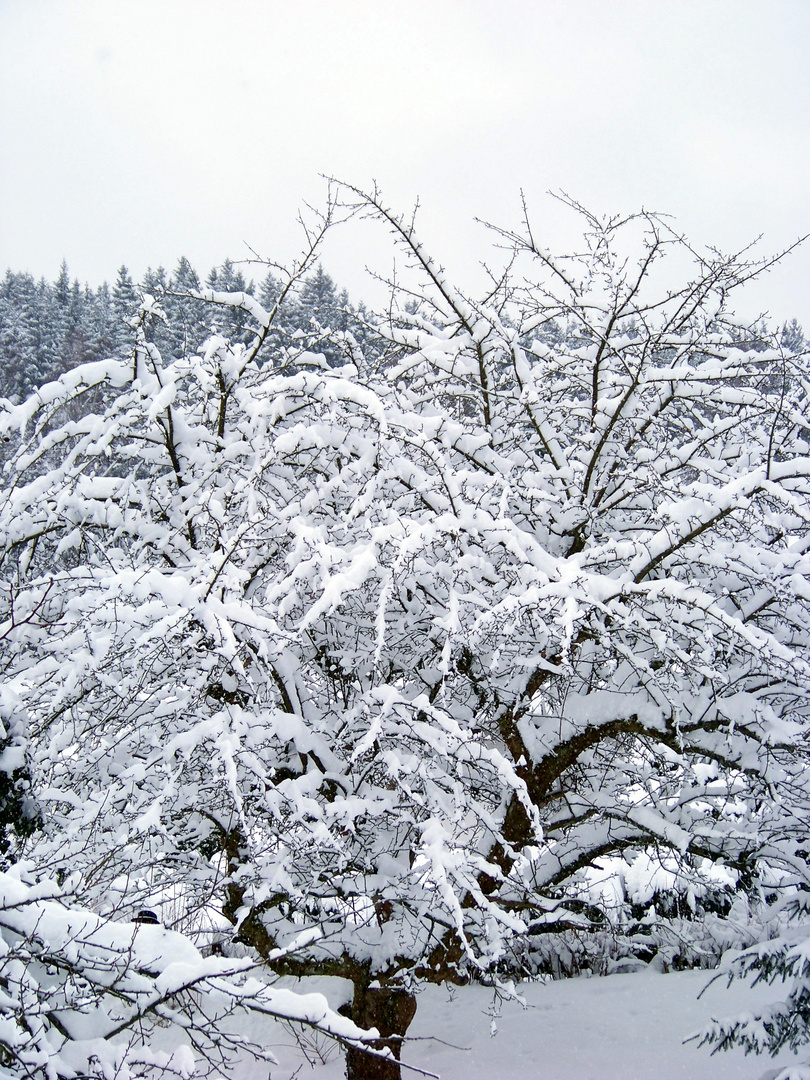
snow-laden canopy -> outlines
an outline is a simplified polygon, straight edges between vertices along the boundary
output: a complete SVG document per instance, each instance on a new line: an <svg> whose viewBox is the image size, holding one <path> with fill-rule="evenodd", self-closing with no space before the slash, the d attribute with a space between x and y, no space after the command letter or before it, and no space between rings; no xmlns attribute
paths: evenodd
<svg viewBox="0 0 810 1080"><path fill-rule="evenodd" d="M275 315L244 294L201 293L208 302L241 307L257 324L253 345L213 337L199 354L162 355L149 337L160 304L148 297L136 321L132 359L78 367L0 416L10 446L0 507L7 766L24 773L37 823L27 853L55 872L78 871L97 913L173 905L179 925L228 927L265 959L299 943L275 963L277 971L344 974L359 988L398 992L413 978L458 978L501 961L514 935L582 921L574 905L578 874L602 855L647 848L675 853L683 875L699 878L706 860L722 860L737 880L750 880L767 864L785 885L806 878L808 776L805 743L810 677L807 386L802 357L728 316L728 294L760 268L740 256L695 255L694 273L682 286L654 291L658 261L687 245L652 214L625 221L587 219L585 253L557 262L526 235L506 234L514 262L481 303L461 295L377 194L355 196L359 208L387 222L419 276L419 287L395 294L388 316L371 322L377 344L362 350L349 331L334 336L346 360L338 366L271 331ZM622 253L623 236L641 230L636 262ZM301 929L319 928L303 946Z"/></svg>

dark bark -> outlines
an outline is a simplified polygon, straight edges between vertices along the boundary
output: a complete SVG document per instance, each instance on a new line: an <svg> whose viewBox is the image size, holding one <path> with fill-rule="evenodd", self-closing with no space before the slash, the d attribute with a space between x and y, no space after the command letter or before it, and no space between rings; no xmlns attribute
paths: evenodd
<svg viewBox="0 0 810 1080"><path fill-rule="evenodd" d="M376 1028L382 1037L370 1045L377 1049L389 1048L397 1060L393 1061L378 1058L359 1049L349 1048L347 1052L347 1080L400 1080L401 1074L399 1063L401 1041L416 1013L416 1000L413 994L398 987L370 986L362 982L355 982L354 995L351 1010L351 1019L362 1028Z"/></svg>

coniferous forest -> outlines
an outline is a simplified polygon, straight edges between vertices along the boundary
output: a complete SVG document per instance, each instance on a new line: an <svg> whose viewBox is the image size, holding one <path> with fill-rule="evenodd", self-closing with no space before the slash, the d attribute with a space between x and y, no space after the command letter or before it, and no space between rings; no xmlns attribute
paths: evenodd
<svg viewBox="0 0 810 1080"><path fill-rule="evenodd" d="M221 265L202 281L189 262L91 287L72 280L64 263L54 284L9 269L0 287L0 640L2 647L0 794L0 1076L86 1078L217 1074L260 1048L244 1035L236 1014L274 1018L341 1043L350 1080L398 1080L421 986L488 983L507 996L514 981L638 969L713 968L734 948L731 975L782 979L764 1011L718 1021L701 1034L708 1043L771 1053L810 1039L807 897L810 886L810 389L804 333L795 320L744 322L735 308L740 288L774 261L694 247L655 213L603 218L566 199L583 232L577 253L555 256L536 242L527 208L522 230L492 229L502 265L481 297L464 294L380 193L344 187L308 225L301 257L287 267ZM318 263L322 238L337 219L382 221L407 269L379 312L354 304ZM344 995L301 994L283 979L333 978Z"/></svg>
<svg viewBox="0 0 810 1080"><path fill-rule="evenodd" d="M268 272L259 287L228 259L202 279L183 256L170 276L163 268L146 271L141 282L134 282L125 264L120 267L112 287L107 281L95 288L71 278L65 261L54 283L8 269L0 285L0 396L19 401L39 386L84 363L113 357L125 358L133 347L131 323L145 294L159 298L166 319L150 329L150 339L169 354L196 351L212 333L223 333L236 340L248 333L248 318L239 310L213 310L190 294L204 287L227 292L246 292L270 307L275 301L279 283L272 272ZM310 332L315 324L331 331L345 330L351 321L358 333L357 317L366 315L362 305L354 312L345 290L339 290L328 274L318 265L284 305L278 328ZM327 356L335 355L325 337L324 346Z"/></svg>

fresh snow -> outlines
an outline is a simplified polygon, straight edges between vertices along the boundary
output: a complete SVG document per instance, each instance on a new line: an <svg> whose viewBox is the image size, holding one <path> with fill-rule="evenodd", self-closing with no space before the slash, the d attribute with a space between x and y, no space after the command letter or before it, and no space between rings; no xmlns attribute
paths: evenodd
<svg viewBox="0 0 810 1080"><path fill-rule="evenodd" d="M514 1000L495 1002L492 989L477 985L454 989L431 986L418 995L418 1010L401 1058L446 1080L767 1080L782 1067L805 1060L786 1051L776 1058L747 1056L739 1049L711 1054L710 1048L682 1041L714 1018L751 1009L778 996L778 988L754 987L718 979L698 998L713 976L709 971L688 971L667 973L643 972L519 985L517 992L527 1007ZM329 1060L310 1065L290 1035L276 1026L261 1034L256 1028L250 1033L258 1042L268 1039L279 1064L269 1067L269 1080L345 1080L343 1055L322 1041L318 1044ZM267 1080L257 1062L246 1062L234 1072L234 1080ZM403 1069L403 1080L420 1075ZM328 979L318 984L328 995Z"/></svg>

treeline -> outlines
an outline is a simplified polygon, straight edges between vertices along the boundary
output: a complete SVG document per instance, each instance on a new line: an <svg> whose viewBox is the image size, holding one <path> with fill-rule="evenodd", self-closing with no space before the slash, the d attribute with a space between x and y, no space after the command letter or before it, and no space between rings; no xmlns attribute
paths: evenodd
<svg viewBox="0 0 810 1080"><path fill-rule="evenodd" d="M35 388L79 364L114 356L124 357L131 351L134 341L130 322L145 294L158 299L167 318L150 331L164 357L187 355L197 350L212 333L220 333L233 342L251 336L244 310L227 306L216 309L191 295L203 288L251 294L271 310L280 292L279 280L270 272L258 286L229 260L211 270L204 282L184 256L170 275L162 267L148 271L140 282L134 282L126 266L122 264L112 287L106 282L94 289L71 278L65 261L54 283L8 269L0 284L0 396L19 401ZM292 335L300 331L317 339L324 330L320 349L330 363L336 362L339 353L333 339L334 333L351 329L355 337L364 338L365 306L352 307L347 295L320 266L287 298L274 324L279 333Z"/></svg>

